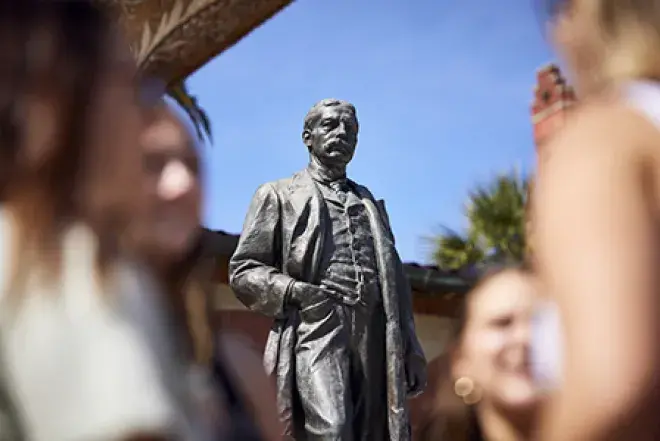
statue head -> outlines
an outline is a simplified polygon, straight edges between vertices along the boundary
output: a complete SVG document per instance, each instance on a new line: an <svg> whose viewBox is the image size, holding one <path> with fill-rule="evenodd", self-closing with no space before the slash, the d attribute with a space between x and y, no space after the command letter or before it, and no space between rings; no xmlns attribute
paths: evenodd
<svg viewBox="0 0 660 441"><path fill-rule="evenodd" d="M358 123L355 106L345 101L336 99L324 99L313 106L307 114L304 120L304 127L302 138L309 151L321 164L331 167L345 167L352 159L357 145L358 131Z"/></svg>

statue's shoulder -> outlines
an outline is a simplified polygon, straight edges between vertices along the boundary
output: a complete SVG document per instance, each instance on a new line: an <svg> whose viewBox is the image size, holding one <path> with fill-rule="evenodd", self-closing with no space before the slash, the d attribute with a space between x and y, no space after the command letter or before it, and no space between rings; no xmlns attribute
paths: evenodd
<svg viewBox="0 0 660 441"><path fill-rule="evenodd" d="M357 189L359 193L363 194L375 201L376 199L370 189L364 185L363 185L351 180L351 182L356 189Z"/></svg>
<svg viewBox="0 0 660 441"><path fill-rule="evenodd" d="M289 187L290 187L293 180L293 176L288 177L267 182L261 185L262 191L274 192L280 195L284 194Z"/></svg>
<svg viewBox="0 0 660 441"><path fill-rule="evenodd" d="M287 177L289 178L284 178L276 180L268 181L260 184L255 193L261 193L278 192L285 188L290 184L292 177Z"/></svg>
<svg viewBox="0 0 660 441"><path fill-rule="evenodd" d="M384 199L380 199L376 198L372 192L365 186L357 183L351 180L356 189L357 188L359 193L365 195L375 202L378 207L384 215L387 215L387 212Z"/></svg>
<svg viewBox="0 0 660 441"><path fill-rule="evenodd" d="M290 187L296 178L298 174L297 172L296 174L283 178L273 181L271 181L271 185L276 189L280 191L284 190Z"/></svg>
<svg viewBox="0 0 660 441"><path fill-rule="evenodd" d="M304 178L303 171L294 174L288 177L263 183L258 188L256 192L257 197L262 198L275 195L280 199L287 196L294 184L302 178Z"/></svg>

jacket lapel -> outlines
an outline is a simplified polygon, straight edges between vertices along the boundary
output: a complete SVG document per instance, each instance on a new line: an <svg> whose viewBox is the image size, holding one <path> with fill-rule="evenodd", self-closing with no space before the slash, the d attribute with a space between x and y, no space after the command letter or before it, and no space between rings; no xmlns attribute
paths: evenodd
<svg viewBox="0 0 660 441"><path fill-rule="evenodd" d="M369 218L373 237L384 310L386 318L386 345L391 353L403 353L404 344L401 329L401 317L397 283L397 272L394 264L397 259L389 223L382 199L377 202L366 188L358 186L358 190ZM401 385L405 384L405 369L400 359L396 357L388 357L386 367L388 390L389 426L390 438L403 441L411 440L408 428L408 412L406 402L406 396Z"/></svg>
<svg viewBox="0 0 660 441"><path fill-rule="evenodd" d="M324 201L315 183L307 171L303 170L294 176L288 188L288 200L292 225L288 237L290 237L288 258L286 263L288 274L313 283L317 281L323 248L326 237L326 221L327 209Z"/></svg>
<svg viewBox="0 0 660 441"><path fill-rule="evenodd" d="M387 239L391 241L393 246L394 241L387 213L385 207L385 203L383 199L375 200L372 194L365 187L351 181L365 207L370 208L374 208L375 213L373 213L378 215L371 218L371 229L377 228L385 233Z"/></svg>

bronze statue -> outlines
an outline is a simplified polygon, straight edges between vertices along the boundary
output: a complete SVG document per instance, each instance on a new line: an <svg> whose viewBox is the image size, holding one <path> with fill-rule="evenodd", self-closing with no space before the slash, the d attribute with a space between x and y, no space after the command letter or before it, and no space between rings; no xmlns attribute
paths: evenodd
<svg viewBox="0 0 660 441"><path fill-rule="evenodd" d="M287 426L288 439L328 441L405 441L411 439L407 398L421 393L426 383L426 362L415 332L410 287L398 255L383 202L375 200L367 188L346 178L346 167L354 155L358 137L358 123L354 106L342 100L326 99L314 105L305 118L302 138L311 155L308 167L289 178L262 185L253 197L236 251L230 261L230 284L239 299L250 309L274 318L265 353L265 365L268 372L276 376L280 416Z"/></svg>

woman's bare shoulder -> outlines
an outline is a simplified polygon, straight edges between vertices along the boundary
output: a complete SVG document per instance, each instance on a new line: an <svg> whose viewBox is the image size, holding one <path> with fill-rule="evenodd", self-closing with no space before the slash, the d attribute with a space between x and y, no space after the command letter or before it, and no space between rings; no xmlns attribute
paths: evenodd
<svg viewBox="0 0 660 441"><path fill-rule="evenodd" d="M601 157L613 154L620 160L621 159L643 153L660 138L660 128L654 125L652 121L640 111L625 103L619 102L599 102L579 105L569 114L566 124L549 143L541 149L542 158L551 161L571 157L572 161L577 160L581 157L594 159L596 155Z"/></svg>

